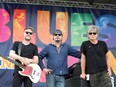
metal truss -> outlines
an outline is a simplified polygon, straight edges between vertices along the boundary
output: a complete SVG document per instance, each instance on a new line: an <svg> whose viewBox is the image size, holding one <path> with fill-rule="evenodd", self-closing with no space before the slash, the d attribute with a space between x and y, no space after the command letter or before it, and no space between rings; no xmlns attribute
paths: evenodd
<svg viewBox="0 0 116 87"><path fill-rule="evenodd" d="M56 0L58 1L52 0L0 0L0 2L7 3L12 3L27 4L42 5L56 6L71 7L82 8L86 8L101 9L112 10L116 10L116 4L107 4L95 3L91 4L87 2L83 2L71 1L61 1L63 0L60 1Z"/></svg>

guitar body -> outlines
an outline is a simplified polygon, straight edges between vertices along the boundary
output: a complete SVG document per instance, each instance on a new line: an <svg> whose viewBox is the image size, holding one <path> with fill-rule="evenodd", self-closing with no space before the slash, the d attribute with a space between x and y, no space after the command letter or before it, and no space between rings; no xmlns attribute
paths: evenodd
<svg viewBox="0 0 116 87"><path fill-rule="evenodd" d="M35 64L30 64L26 66L21 64L21 63L18 62L13 60L9 57L7 58L1 55L0 56L1 57L15 64L21 68L22 70L23 71L19 71L19 73L20 75L29 77L30 79L33 83L37 83L40 79L41 71L41 67L40 69L39 65Z"/></svg>
<svg viewBox="0 0 116 87"><path fill-rule="evenodd" d="M37 83L40 79L41 71L41 67L40 69L39 65L35 64L30 64L26 66L24 70L23 68L21 72L20 70L19 73L20 75L29 77L30 79L33 83Z"/></svg>

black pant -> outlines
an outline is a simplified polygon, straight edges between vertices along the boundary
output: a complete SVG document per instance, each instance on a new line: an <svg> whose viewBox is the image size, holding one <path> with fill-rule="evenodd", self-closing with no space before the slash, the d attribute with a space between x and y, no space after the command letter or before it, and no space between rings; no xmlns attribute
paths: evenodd
<svg viewBox="0 0 116 87"><path fill-rule="evenodd" d="M90 82L86 80L81 79L81 87L91 87L90 84Z"/></svg>
<svg viewBox="0 0 116 87"><path fill-rule="evenodd" d="M32 87L32 83L30 79L28 77L24 76L22 76L18 73L14 73L14 79L13 77L12 87L21 87L23 83L24 85L24 87Z"/></svg>
<svg viewBox="0 0 116 87"><path fill-rule="evenodd" d="M90 74L90 81L91 87L112 87L111 78L108 76L107 71L101 71L103 72L99 72L94 74Z"/></svg>

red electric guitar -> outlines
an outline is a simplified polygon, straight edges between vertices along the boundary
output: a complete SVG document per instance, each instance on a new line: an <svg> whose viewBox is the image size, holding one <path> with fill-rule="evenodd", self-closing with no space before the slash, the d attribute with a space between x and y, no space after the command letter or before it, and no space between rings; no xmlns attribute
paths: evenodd
<svg viewBox="0 0 116 87"><path fill-rule="evenodd" d="M15 64L21 68L22 70L23 71L19 71L19 73L20 75L29 77L30 79L33 83L37 83L40 79L41 71L41 67L40 69L39 65L35 64L30 64L26 66L19 63L11 59L12 58L7 58L1 55L0 56L0 57L5 59Z"/></svg>

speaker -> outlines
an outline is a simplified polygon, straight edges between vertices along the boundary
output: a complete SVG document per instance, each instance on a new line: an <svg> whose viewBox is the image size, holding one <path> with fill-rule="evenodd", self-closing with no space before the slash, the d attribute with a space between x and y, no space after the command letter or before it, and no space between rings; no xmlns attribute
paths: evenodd
<svg viewBox="0 0 116 87"><path fill-rule="evenodd" d="M81 81L80 77L81 71L80 62L78 63L76 63L69 67L69 73L67 77L66 78L65 83L65 87L78 87L76 86L81 87Z"/></svg>
<svg viewBox="0 0 116 87"><path fill-rule="evenodd" d="M69 67L68 70L68 75L65 76L65 79L71 79L69 78L80 76L81 72L81 69L80 62L78 63L76 63Z"/></svg>
<svg viewBox="0 0 116 87"><path fill-rule="evenodd" d="M65 87L81 87L81 81L79 76L75 76L77 77L71 77L73 78L67 79L65 81Z"/></svg>

